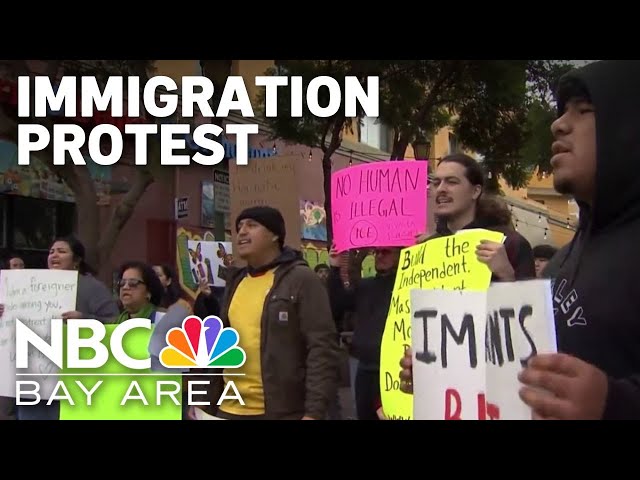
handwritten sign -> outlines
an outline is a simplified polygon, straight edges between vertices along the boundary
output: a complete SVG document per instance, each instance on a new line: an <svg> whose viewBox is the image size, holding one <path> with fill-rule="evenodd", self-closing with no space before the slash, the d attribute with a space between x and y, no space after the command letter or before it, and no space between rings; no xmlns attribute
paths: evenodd
<svg viewBox="0 0 640 480"><path fill-rule="evenodd" d="M249 207L266 205L278 209L284 217L287 233L285 243L295 249L300 249L301 242L299 233L301 228L301 222L299 210L299 199L296 164L304 159L299 153L294 155L278 155L268 158L262 158L258 161L254 161L245 166L237 166L234 161L229 163L230 198L230 213L231 219L233 223L242 210ZM235 228L231 228L234 242L236 234Z"/></svg>
<svg viewBox="0 0 640 480"><path fill-rule="evenodd" d="M434 239L422 244L406 248L402 250L389 311L381 344L380 376L380 384L383 409L387 418L410 420L413 415L413 397L400 391L399 374L399 363L406 349L412 344L411 335L411 316L410 293L411 289L470 290L486 290L489 286L492 274L486 265L478 261L475 252L476 246L483 240L502 242L505 237L502 233L480 229L462 231L454 235Z"/></svg>
<svg viewBox="0 0 640 480"><path fill-rule="evenodd" d="M5 310L0 322L0 396L16 397L15 386L16 374L30 374L19 378L36 381L40 386L40 394L43 399L48 399L57 382L57 366L29 344L29 368L16 370L16 349L15 320L18 319L47 342L51 343L51 318L61 318L62 313L76 310L76 302L78 275L77 271L71 271L40 269L26 269L24 270L1 270L0 275L0 303L4 304Z"/></svg>
<svg viewBox="0 0 640 480"><path fill-rule="evenodd" d="M109 356L105 365L99 369L84 370L78 369L62 371L68 376L61 377L63 381L57 392L60 402L60 420L180 420L182 416L181 398L182 382L182 375L151 375L151 370L129 370L121 365L109 351ZM129 331L123 338L123 349L130 357L138 359L149 358L149 344L153 330L139 328ZM117 325L106 325L106 334L101 343L110 350L110 338ZM88 348L80 351L80 358L85 359L92 358L93 354L92 350ZM84 374L76 377L72 373Z"/></svg>
<svg viewBox="0 0 640 480"><path fill-rule="evenodd" d="M531 419L531 411L519 398L520 383L516 377L529 358L538 353L556 352L556 345L550 284L546 279L511 283L496 283L486 291L456 291L412 290L411 295L412 325L414 333L412 341L414 360L414 418L422 420L520 420Z"/></svg>
<svg viewBox="0 0 640 480"><path fill-rule="evenodd" d="M388 247L413 245L417 234L427 232L427 162L408 162L394 161L392 162L378 162L343 169L332 174L332 215L335 245L338 251L367 247Z"/></svg>

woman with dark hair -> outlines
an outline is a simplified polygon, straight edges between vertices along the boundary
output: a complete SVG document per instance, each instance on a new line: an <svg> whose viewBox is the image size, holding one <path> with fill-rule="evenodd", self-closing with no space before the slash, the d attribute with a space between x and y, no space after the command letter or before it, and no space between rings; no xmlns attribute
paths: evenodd
<svg viewBox="0 0 640 480"><path fill-rule="evenodd" d="M96 319L104 323L111 323L117 317L119 310L117 304L111 292L103 283L93 276L95 271L85 262L85 247L77 238L71 236L55 239L51 246L48 257L48 268L60 270L78 270L78 278L76 302L76 310L65 312L61 315L64 320L77 319ZM52 401L49 406L46 399L35 405L18 405L17 410L17 420L59 420L59 401Z"/></svg>
<svg viewBox="0 0 640 480"><path fill-rule="evenodd" d="M76 310L61 314L64 320L76 318L86 318L97 319L104 323L111 323L113 317L117 315L119 310L117 304L110 290L99 280L95 277L96 271L85 261L85 247L74 235L55 239L50 249L48 259L48 269L77 270L79 274L78 279Z"/></svg>
<svg viewBox="0 0 640 480"><path fill-rule="evenodd" d="M153 269L157 275L164 289L164 294L160 306L163 308L167 309L176 303L182 306L191 314L193 310L190 303L184 298L184 294L174 270L168 265L165 264L161 265L155 265Z"/></svg>
<svg viewBox="0 0 640 480"><path fill-rule="evenodd" d="M143 262L135 261L126 262L120 267L118 276L119 280L119 298L123 308L115 323L121 323L131 318L148 318L155 323L158 312L166 312L165 308L161 307L161 303L165 294L165 290L160 280L152 267Z"/></svg>

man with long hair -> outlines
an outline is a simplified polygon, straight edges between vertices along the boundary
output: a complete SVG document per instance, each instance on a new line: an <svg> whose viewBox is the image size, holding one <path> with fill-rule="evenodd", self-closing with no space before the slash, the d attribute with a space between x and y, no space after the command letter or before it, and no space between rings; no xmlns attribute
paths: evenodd
<svg viewBox="0 0 640 480"><path fill-rule="evenodd" d="M432 186L435 190L435 213L437 220L436 233L430 236L422 235L417 239L424 242L430 239L453 234L461 230L476 229L484 229L501 232L506 236L503 243L483 241L476 248L477 259L486 264L492 272L492 281L514 281L532 279L536 277L534 257L530 243L514 229L510 212L506 205L494 198L483 196L484 182L485 177L482 168L476 160L466 154L453 154L442 159L437 168ZM408 348L400 363L402 367L400 389L407 393L413 393L412 376L412 351Z"/></svg>
<svg viewBox="0 0 640 480"><path fill-rule="evenodd" d="M436 232L432 236L421 235L420 241L453 234L460 230L475 229L485 229L502 232L506 237L504 243L482 242L477 248L476 252L479 260L487 264L493 273L492 281L512 281L535 278L535 269L533 253L530 243L512 227L511 213L504 203L484 194L485 176L481 165L473 158L464 154L452 154L442 159L438 165L431 188L435 197Z"/></svg>

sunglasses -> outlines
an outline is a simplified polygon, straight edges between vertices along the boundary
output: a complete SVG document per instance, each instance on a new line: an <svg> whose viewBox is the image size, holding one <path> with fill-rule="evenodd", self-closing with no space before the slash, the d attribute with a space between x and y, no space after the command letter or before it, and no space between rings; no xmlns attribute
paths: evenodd
<svg viewBox="0 0 640 480"><path fill-rule="evenodd" d="M374 255L388 255L392 253L393 251L392 249L386 248L380 248L374 250Z"/></svg>
<svg viewBox="0 0 640 480"><path fill-rule="evenodd" d="M140 285L145 283L144 281L137 279L121 279L118 284L120 288L124 287L126 285L130 287L131 288L135 288Z"/></svg>

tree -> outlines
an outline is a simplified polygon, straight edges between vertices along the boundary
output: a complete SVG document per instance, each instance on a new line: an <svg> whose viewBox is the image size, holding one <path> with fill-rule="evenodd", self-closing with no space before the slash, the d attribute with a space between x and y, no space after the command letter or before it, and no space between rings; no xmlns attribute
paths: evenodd
<svg viewBox="0 0 640 480"><path fill-rule="evenodd" d="M552 140L550 126L555 117L553 93L559 79L571 66L564 62L540 60L530 60L525 65L526 81L518 80L522 90L518 95L513 97L509 109L498 110L487 107L486 100L476 98L462 108L459 120L454 126L463 143L484 156L485 167L490 174L490 180L487 190L495 193L499 192L499 177L503 178L509 186L516 189L525 187L536 170L540 173L550 171L550 151Z"/></svg>
<svg viewBox="0 0 640 480"><path fill-rule="evenodd" d="M345 129L353 133L353 119L345 117L344 103L335 115L327 118L316 117L309 110L304 101L302 117L291 117L291 89L288 85L279 89L277 117L264 118L272 131L272 139L279 139L321 149L323 153L322 161L324 200L327 230L327 244L331 245L333 237L331 210L331 190L332 156L340 147ZM360 79L362 85L365 86L366 77L372 75L381 75L385 62L342 60L295 60L293 61L276 61L276 67L268 70L267 75L302 76L303 92L305 92L310 81L319 76L329 76L337 80L340 85L344 85L344 77L355 76ZM329 91L322 88L319 92L319 105L327 105L329 101ZM265 93L261 92L258 99L263 115L265 110ZM363 114L362 109L358 106L357 119L362 118Z"/></svg>
<svg viewBox="0 0 640 480"><path fill-rule="evenodd" d="M394 130L394 139L390 160L400 160L404 158L408 145L420 136L430 136L446 125L450 125L460 144L483 155L490 174L489 190L497 190L499 177L503 177L514 188L522 187L536 168L548 169L548 128L553 111L551 94L559 77L570 66L563 62L544 60L494 60L490 61L468 60L413 60L403 62L403 70L412 74L388 77L381 89L381 119Z"/></svg>
<svg viewBox="0 0 640 480"><path fill-rule="evenodd" d="M52 143L43 151L36 155L51 171L68 186L75 196L76 212L76 233L86 246L88 263L98 270L108 259L121 231L131 217L137 203L154 179L161 178L160 174L166 175L167 171L156 167L160 165L160 157L159 142L152 140L148 142L148 166L135 166L133 179L130 188L113 210L110 222L101 226L96 188L87 166L75 165L68 159L64 166L53 165L53 147ZM140 86L144 85L153 71L154 61L150 60L77 61L48 61L46 74L53 82L62 75L93 75L98 78L99 84L112 75L136 75L140 77ZM51 132L55 121L52 117L18 119L15 112L3 107L0 111L0 134L17 143L17 131L18 123L36 123L46 126ZM9 67L14 78L21 76L36 76L31 70L27 61L4 61Z"/></svg>
<svg viewBox="0 0 640 480"><path fill-rule="evenodd" d="M483 155L490 174L488 190L497 190L499 177L503 177L514 189L522 186L528 181L534 167L548 165L548 135L542 132L545 127L548 131L549 117L552 113L551 98L554 84L567 67L561 62L535 60L521 61L416 60L405 62L404 71L411 71L411 75L389 77L381 91L381 118L394 129L394 141L390 160L403 159L409 144L420 136L430 136L446 125L450 125L460 144Z"/></svg>
<svg viewBox="0 0 640 480"><path fill-rule="evenodd" d="M550 154L553 138L550 128L551 124L557 117L557 111L554 93L556 92L560 78L575 66L565 60L537 60L529 63L529 104L527 122L527 138L523 147L520 152L524 162L535 167L539 175L551 173Z"/></svg>
<svg viewBox="0 0 640 480"><path fill-rule="evenodd" d="M380 120L391 127L395 133L389 160L401 160L405 158L407 147L420 137L430 137L444 126L451 125L460 143L484 156L491 175L488 190L497 190L499 176L503 176L511 186L520 186L530 177L532 164L544 164L544 151L548 136L534 137L539 134L551 111L548 97L554 80L562 69L559 65L548 61L411 60L391 61L284 61L270 74L302 75L305 86L311 78L320 75L330 75L339 81L346 75L358 75L361 79L368 75L378 75L380 82ZM324 198L327 217L328 239L331 243L331 156L340 145L342 132L352 124L340 113L329 119L315 118L307 109L301 118L292 118L289 114L289 92L279 94L278 117L266 119L275 137L323 149Z"/></svg>

